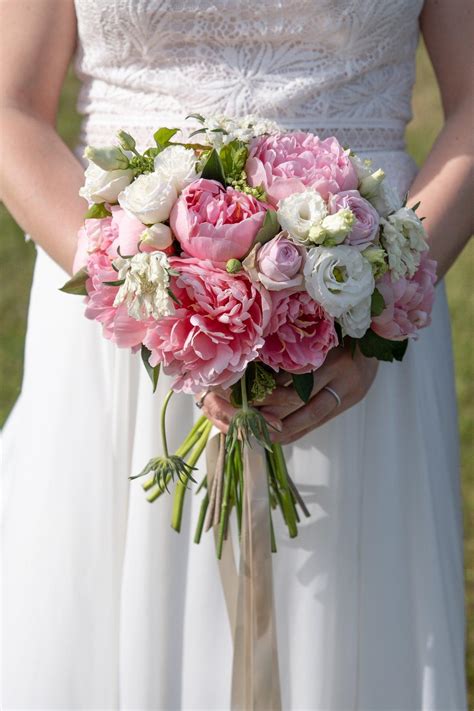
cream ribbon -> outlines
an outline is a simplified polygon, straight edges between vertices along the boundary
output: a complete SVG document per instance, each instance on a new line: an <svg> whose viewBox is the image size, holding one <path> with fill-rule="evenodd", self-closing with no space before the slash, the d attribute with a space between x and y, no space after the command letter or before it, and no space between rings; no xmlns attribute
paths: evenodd
<svg viewBox="0 0 474 711"><path fill-rule="evenodd" d="M231 703L231 711L281 711L281 702L274 603L270 532L270 513L265 453L262 447L253 439L252 446L244 448L244 496L242 518L239 573L238 574L230 535L224 543L219 569L234 642ZM212 481L219 455L219 447L223 445L223 439L216 436L209 441L206 452L208 479L208 487L212 487ZM217 539L218 527L214 525L214 533Z"/></svg>

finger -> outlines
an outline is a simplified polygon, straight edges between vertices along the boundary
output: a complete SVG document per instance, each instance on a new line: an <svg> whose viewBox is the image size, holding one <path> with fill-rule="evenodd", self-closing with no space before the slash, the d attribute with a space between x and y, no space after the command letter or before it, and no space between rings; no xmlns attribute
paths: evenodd
<svg viewBox="0 0 474 711"><path fill-rule="evenodd" d="M290 443L301 437L304 433L317 427L321 421L330 415L334 410L338 409L336 399L326 390L322 389L309 403L284 419L282 433L272 435L272 440L284 444Z"/></svg>
<svg viewBox="0 0 474 711"><path fill-rule="evenodd" d="M206 417L221 431L225 433L227 432L230 422L236 411L234 407L225 399L216 393L214 392L209 392L204 399L202 410Z"/></svg>

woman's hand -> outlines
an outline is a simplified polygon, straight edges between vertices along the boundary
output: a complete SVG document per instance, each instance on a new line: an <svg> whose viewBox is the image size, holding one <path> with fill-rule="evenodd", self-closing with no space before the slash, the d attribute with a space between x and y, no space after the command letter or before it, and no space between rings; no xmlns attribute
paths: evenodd
<svg viewBox="0 0 474 711"><path fill-rule="evenodd" d="M266 419L277 417L284 422L281 433L272 433L272 440L285 444L292 443L360 401L367 393L375 378L379 362L373 358L365 358L357 348L353 356L349 347L339 347L330 351L323 366L314 373L314 386L311 398L307 404L303 403L292 386L279 385L265 401L260 408ZM336 392L341 401L340 406L334 395L326 387L330 388Z"/></svg>
<svg viewBox="0 0 474 711"><path fill-rule="evenodd" d="M225 390L217 388L204 393L197 399L197 403L201 404L203 414L222 432L226 433L232 418L236 412L236 408L230 403L230 389ZM281 432L283 426L279 417L269 413L264 415L271 432Z"/></svg>

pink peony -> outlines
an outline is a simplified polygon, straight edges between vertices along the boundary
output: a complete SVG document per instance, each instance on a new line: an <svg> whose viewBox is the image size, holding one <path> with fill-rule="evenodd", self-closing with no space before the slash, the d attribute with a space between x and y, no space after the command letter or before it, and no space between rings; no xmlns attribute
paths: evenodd
<svg viewBox="0 0 474 711"><path fill-rule="evenodd" d="M285 291L271 292L272 310L269 322L265 331L265 344L259 355L259 359L277 371L281 369L290 372L300 374L315 370L322 365L329 350L339 344L333 320L307 292L291 289Z"/></svg>
<svg viewBox="0 0 474 711"><path fill-rule="evenodd" d="M135 255L138 251L138 245L141 239L142 234L147 227L133 215L125 211L119 206L112 206L112 223L116 229L117 233L117 238L114 245L114 248L111 253L113 258L118 257L117 247L122 256Z"/></svg>
<svg viewBox="0 0 474 711"><path fill-rule="evenodd" d="M113 305L119 287L103 284L108 281L114 281L118 278L115 270L111 267L110 258L98 250L90 255L86 265L89 277L86 283L86 288L88 292L85 315L88 319L96 320L102 324L104 337L111 340L121 347L134 348L141 344L145 336L148 326L146 322L135 320L129 316L126 304L121 304L118 308Z"/></svg>
<svg viewBox="0 0 474 711"><path fill-rule="evenodd" d="M408 337L416 337L418 329L428 326L431 321L430 315L435 298L436 262L428 258L424 252L418 270L411 279L403 277L394 282L391 281L390 273L385 274L376 285L384 299L386 307L380 316L373 318L371 326L372 330L380 336L390 340L404 340Z"/></svg>
<svg viewBox="0 0 474 711"><path fill-rule="evenodd" d="M86 219L83 226L78 233L78 240L77 249L73 265L73 274L86 266L90 254L97 251L102 253L106 253L118 235L117 228L110 217L99 219Z"/></svg>
<svg viewBox="0 0 474 711"><path fill-rule="evenodd" d="M193 259L170 258L170 263L173 269L179 272L179 276L172 279L172 289L180 303L173 315L162 319L151 327L144 342L151 351L150 364L155 365L162 362L164 372L175 377L172 389L189 393L197 393L208 387L220 385L227 387L238 381L248 363L256 358L263 343L264 317L262 295L243 272L232 276L210 262Z"/></svg>
<svg viewBox="0 0 474 711"><path fill-rule="evenodd" d="M353 246L365 248L369 243L374 241L379 231L380 217L377 211L368 201L363 198L357 190L345 190L331 196L328 203L330 215L336 213L342 209L350 209L355 217L355 222L350 233L344 242Z"/></svg>
<svg viewBox="0 0 474 711"><path fill-rule="evenodd" d="M209 259L216 263L224 264L231 258L243 258L251 248L256 234L263 224L267 206L257 200L252 196L237 191L230 187L224 188L215 180L198 179L192 183L182 191L170 214L170 225L183 250L188 254L199 259Z"/></svg>
<svg viewBox="0 0 474 711"><path fill-rule="evenodd" d="M289 288L299 286L303 283L302 267L306 250L289 239L287 232L283 232L263 245L258 251L256 260L259 281L269 290L274 290L278 291Z"/></svg>
<svg viewBox="0 0 474 711"><path fill-rule="evenodd" d="M249 184L253 187L262 186L266 192L270 203L275 206L284 198L295 192L300 192L311 186L327 201L329 194L357 188L358 182L355 170L349 158L349 152L344 150L337 140L333 137L322 140L310 133L295 132L257 138L253 141L245 168Z"/></svg>

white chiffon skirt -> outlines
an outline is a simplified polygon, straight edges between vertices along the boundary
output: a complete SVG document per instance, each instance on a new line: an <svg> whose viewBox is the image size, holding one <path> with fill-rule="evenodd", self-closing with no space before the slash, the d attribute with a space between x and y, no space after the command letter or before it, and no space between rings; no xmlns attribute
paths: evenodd
<svg viewBox="0 0 474 711"><path fill-rule="evenodd" d="M206 534L198 547L192 541L200 497L188 492L181 535L170 529L171 498L166 496L149 505L139 481L128 481L159 448L159 404L169 385L163 376L155 396L138 357L103 340L98 324L85 320L81 300L57 291L67 277L46 255L39 250L31 296L23 389L3 433L3 709L58 710L224 710L229 708L231 637L211 534ZM374 385L364 401L286 449L289 467L313 515L302 523L298 538L288 541L284 527L275 515L278 553L273 555L283 709L303 711L461 711L465 708L463 566L457 428L449 322L444 286L438 286L432 325L409 347L404 363L381 364ZM198 413L190 397L175 395L169 409L171 447L178 445ZM404 154L377 154L376 160L405 191L413 176L413 166Z"/></svg>

